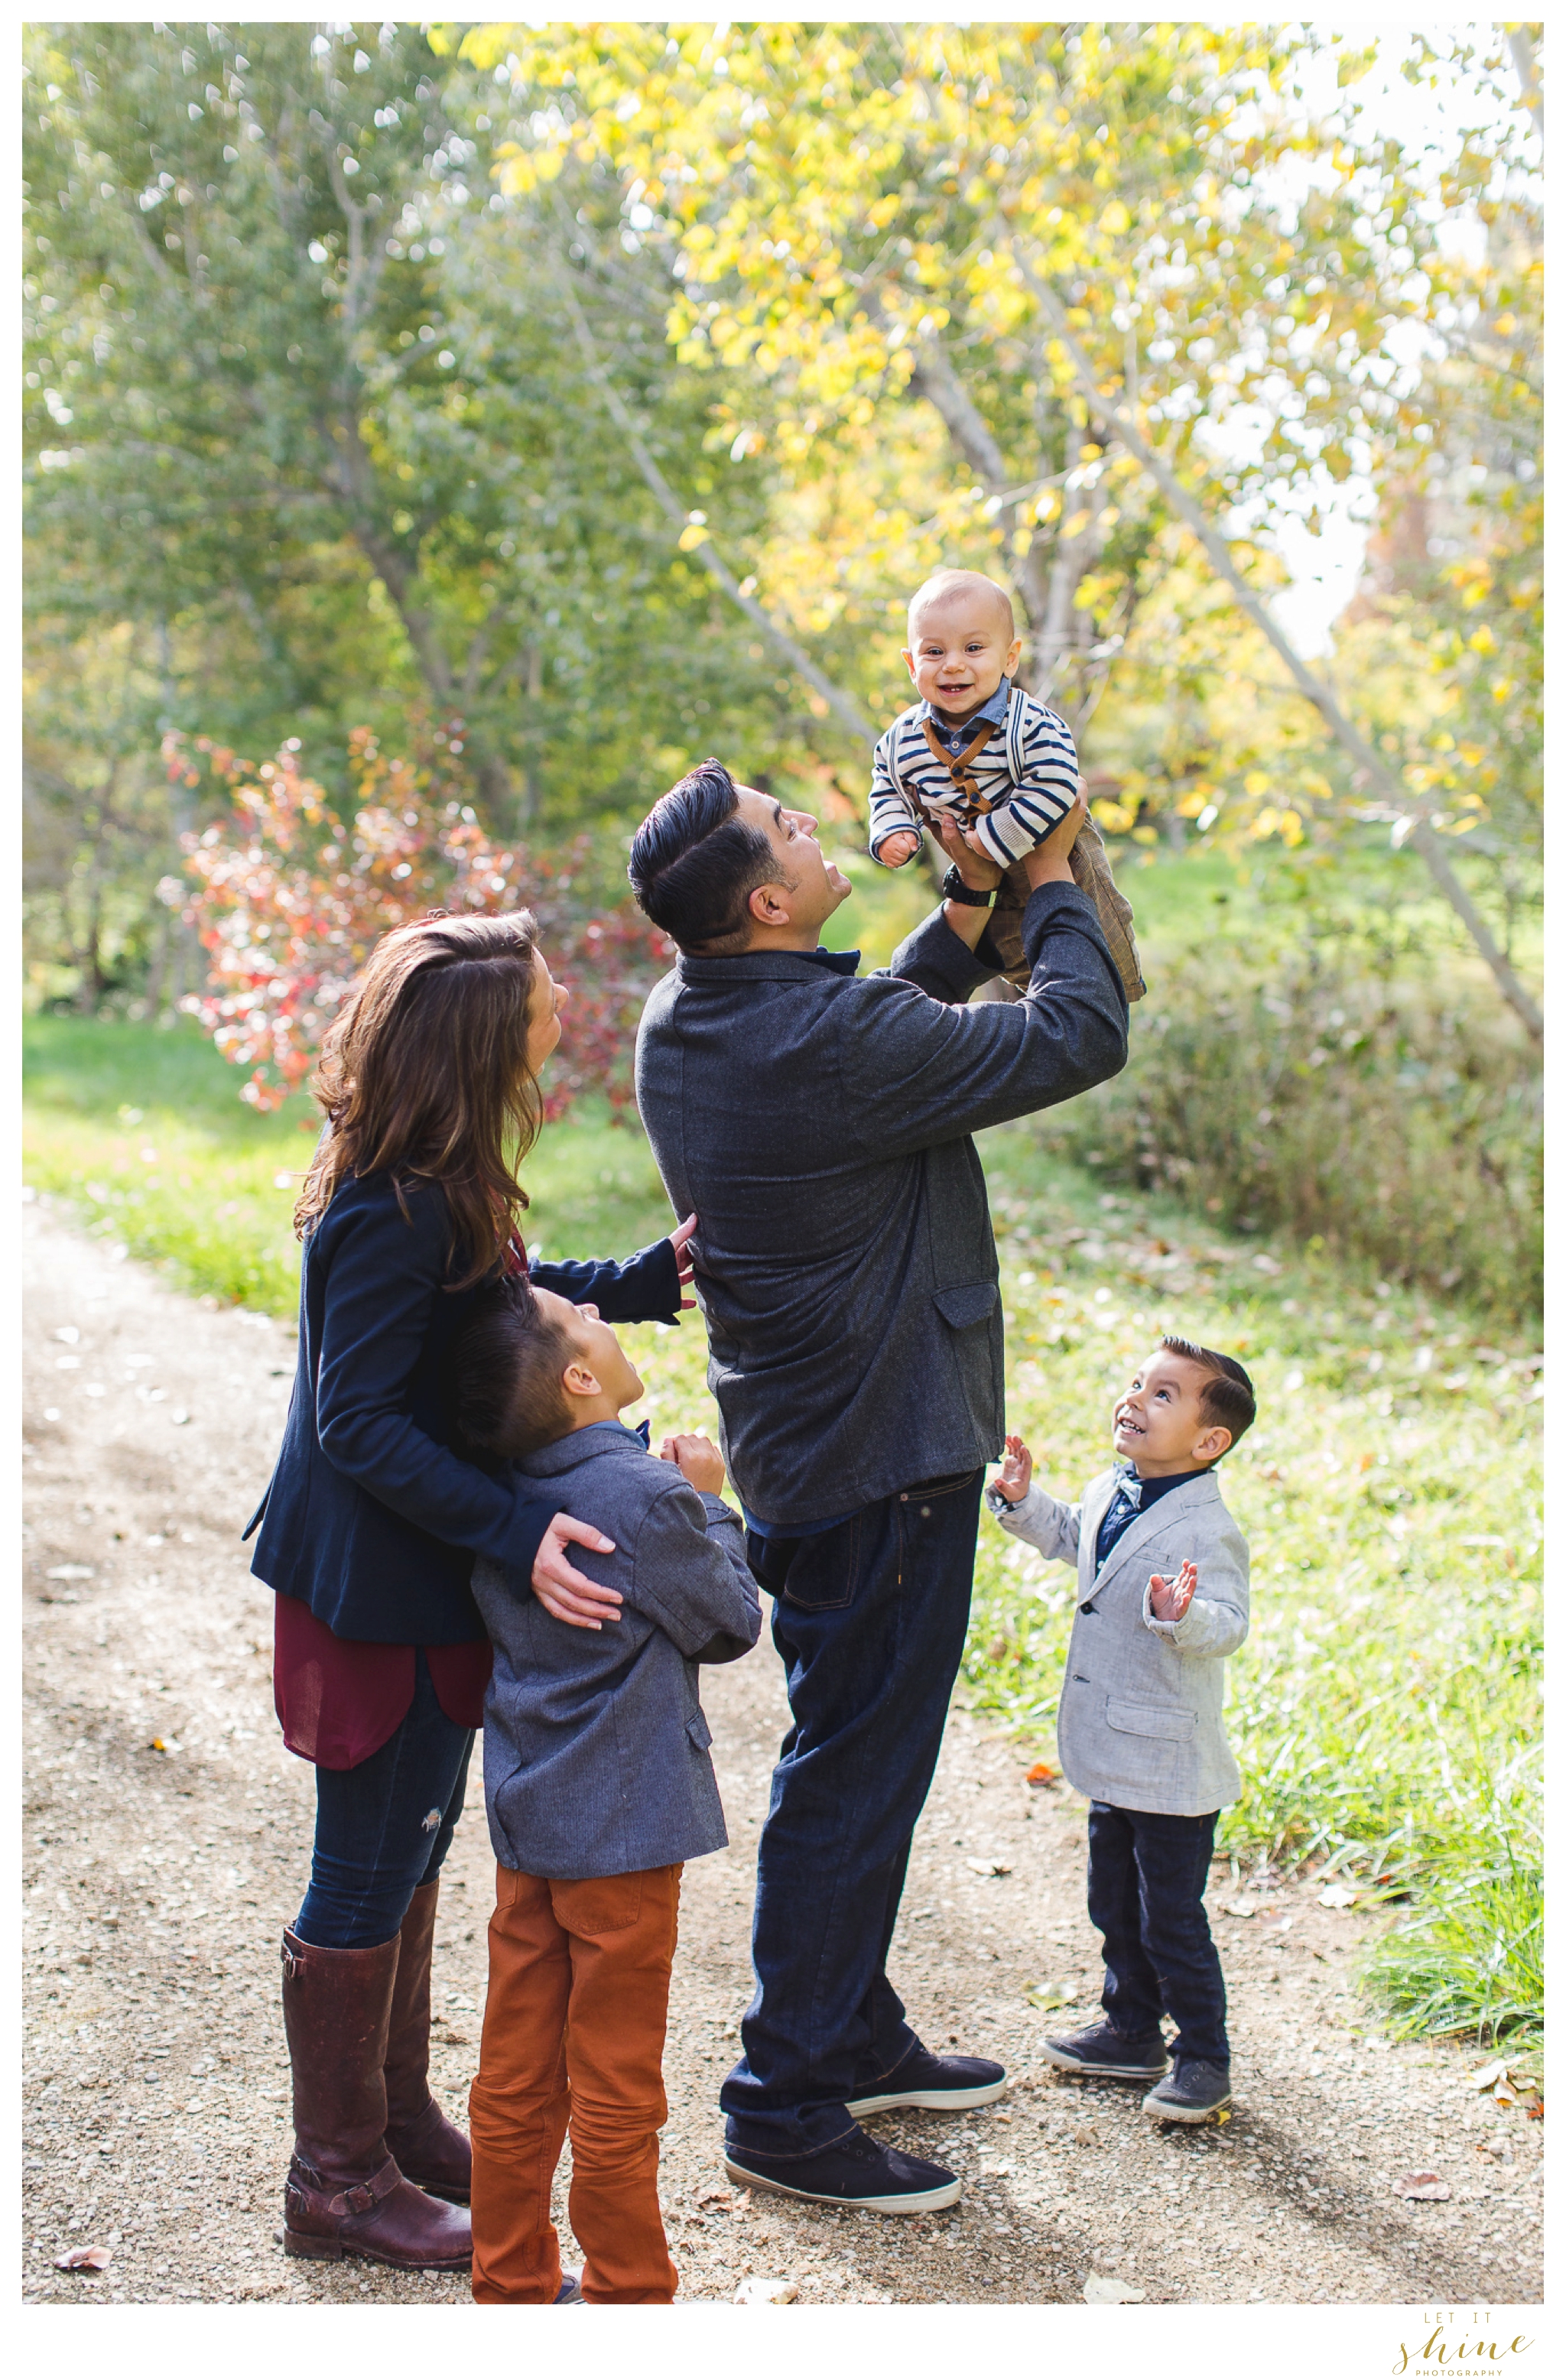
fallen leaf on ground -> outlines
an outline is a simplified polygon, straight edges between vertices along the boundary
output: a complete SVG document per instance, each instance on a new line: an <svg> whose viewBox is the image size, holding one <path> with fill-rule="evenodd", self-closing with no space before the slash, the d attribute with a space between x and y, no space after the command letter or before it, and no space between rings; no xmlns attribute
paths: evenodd
<svg viewBox="0 0 1566 2380"><path fill-rule="evenodd" d="M1498 2060L1482 2066L1467 2078L1472 2087L1484 2091L1489 2090L1507 2077L1508 2070L1505 2062Z"/></svg>
<svg viewBox="0 0 1566 2380"><path fill-rule="evenodd" d="M1116 2277L1090 2273L1084 2285L1083 2295L1085 2302L1115 2304L1143 2302L1147 2299L1145 2290Z"/></svg>
<svg viewBox="0 0 1566 2380"><path fill-rule="evenodd" d="M1447 2201L1451 2195L1451 2185L1434 2171L1423 2170L1406 2175L1393 2186L1393 2194L1408 2199L1423 2201Z"/></svg>
<svg viewBox="0 0 1566 2380"><path fill-rule="evenodd" d="M1057 1781L1060 1772L1050 1765L1041 1761L1033 1765L1026 1772L1026 1781L1031 1786L1043 1785Z"/></svg>
<svg viewBox="0 0 1566 2380"><path fill-rule="evenodd" d="M112 2260L113 2251L109 2247L94 2245L69 2250L54 2259L56 2268L64 2270L89 2269L98 2271L105 2269Z"/></svg>
<svg viewBox="0 0 1566 2380"><path fill-rule="evenodd" d="M778 2277L750 2277L741 2282L736 2289L734 2302L740 2304L783 2304L796 2301L799 2293L796 2282Z"/></svg>
<svg viewBox="0 0 1566 2380"><path fill-rule="evenodd" d="M1326 1886L1317 1896L1319 1904L1329 1909L1341 1910L1354 1906L1357 1899L1357 1894L1354 1889L1341 1883L1334 1882Z"/></svg>
<svg viewBox="0 0 1566 2380"><path fill-rule="evenodd" d="M1011 1864L995 1858L968 1858L965 1864L968 1869L980 1876L1002 1876L1012 1874Z"/></svg>
<svg viewBox="0 0 1566 2380"><path fill-rule="evenodd" d="M1067 1985L1059 1985L1050 1983L1038 1983L1024 1985L1024 1997L1034 2006L1045 2010L1063 2008L1074 2004L1078 1996L1075 1990Z"/></svg>
<svg viewBox="0 0 1566 2380"><path fill-rule="evenodd" d="M91 1568L79 1564L67 1563L50 1569L45 1573L47 1580L60 1582L92 1580L95 1574Z"/></svg>
<svg viewBox="0 0 1566 2380"><path fill-rule="evenodd" d="M1237 1918L1249 1918L1257 1913L1258 1903L1246 1900L1222 1901L1220 1905L1224 1912Z"/></svg>

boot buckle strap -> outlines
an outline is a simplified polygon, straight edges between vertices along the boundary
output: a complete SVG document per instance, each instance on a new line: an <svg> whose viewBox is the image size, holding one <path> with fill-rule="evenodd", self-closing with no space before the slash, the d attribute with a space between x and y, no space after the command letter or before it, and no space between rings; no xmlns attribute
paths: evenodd
<svg viewBox="0 0 1566 2380"><path fill-rule="evenodd" d="M346 2213L363 2214L372 2211L379 2202L391 2194L398 2186L401 2177L395 2159L388 2159L382 2168L367 2181L353 2185L334 2197L330 2203L328 2211L334 2215Z"/></svg>

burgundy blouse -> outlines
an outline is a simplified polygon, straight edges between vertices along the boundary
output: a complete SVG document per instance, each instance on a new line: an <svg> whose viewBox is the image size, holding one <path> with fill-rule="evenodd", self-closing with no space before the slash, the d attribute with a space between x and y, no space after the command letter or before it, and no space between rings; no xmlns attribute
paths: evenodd
<svg viewBox="0 0 1566 2380"><path fill-rule="evenodd" d="M424 1648L338 1637L297 1597L275 1595L273 1702L287 1749L314 1765L332 1770L350 1769L370 1757L389 1741L411 1706L416 1678L416 1649L422 1649L441 1708L455 1725L480 1729L484 1696L492 1667L492 1647L488 1638ZM514 1233L507 1254L507 1272L527 1274L527 1254L519 1236Z"/></svg>

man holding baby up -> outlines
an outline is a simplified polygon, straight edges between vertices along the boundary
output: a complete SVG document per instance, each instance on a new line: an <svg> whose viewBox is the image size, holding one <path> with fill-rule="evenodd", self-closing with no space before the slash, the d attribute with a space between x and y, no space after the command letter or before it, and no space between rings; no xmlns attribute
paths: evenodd
<svg viewBox="0 0 1566 2380"><path fill-rule="evenodd" d="M938 814L929 822L953 863L943 905L901 945L888 970L859 978L856 954L819 948L819 929L852 889L819 851L814 820L740 784L709 760L659 801L634 842L630 874L642 907L679 946L679 964L649 997L637 1044L637 1100L675 1211L699 1213L696 1284L710 1337L710 1374L752 1569L771 1596L792 1712L761 1839L753 1941L758 1987L742 2026L744 2054L723 2085L728 2172L736 2182L817 2202L907 2213L953 2203L960 2185L941 2167L889 2150L859 2130L859 2116L903 2107L958 2110L999 2097L1005 2075L996 2063L925 2049L885 1970L914 1830L930 1783L965 1639L985 1466L1002 1452L1002 1338L996 1256L974 1132L1073 1097L1119 1071L1126 1058L1127 1001L1092 902L1072 880L1070 850L1086 812L1080 799L1024 861L1030 888L1021 929L1030 976L1019 1002L966 1004L1002 964L986 931L1001 867Z"/></svg>

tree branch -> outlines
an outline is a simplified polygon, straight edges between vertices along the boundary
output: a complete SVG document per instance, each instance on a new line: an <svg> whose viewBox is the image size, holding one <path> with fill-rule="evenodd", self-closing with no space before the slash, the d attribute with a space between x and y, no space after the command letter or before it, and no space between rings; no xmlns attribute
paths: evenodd
<svg viewBox="0 0 1566 2380"><path fill-rule="evenodd" d="M1514 972L1454 868L1424 807L1410 802L1407 791L1368 741L1346 717L1328 687L1311 672L1241 573L1223 537L1128 414L1100 394L1088 358L1071 329L1065 309L1053 288L1036 273L1014 238L1012 251L1021 275L1071 362L1077 382L1096 418L1113 431L1156 480L1167 501L1191 528L1244 611L1278 652L1302 694L1310 701L1358 767L1382 789L1408 823L1404 839L1417 849L1442 894L1463 923L1501 992L1536 1040L1543 1040L1543 1014Z"/></svg>
<svg viewBox="0 0 1566 2380"><path fill-rule="evenodd" d="M742 589L707 534L693 550L724 594L765 633L798 674L820 695L851 735L873 747L879 734L849 695L828 677L783 625ZM667 518L683 533L690 517L641 438L627 409L600 362L595 342L576 292L568 267L560 266L558 275L588 372L625 439L642 476Z"/></svg>

